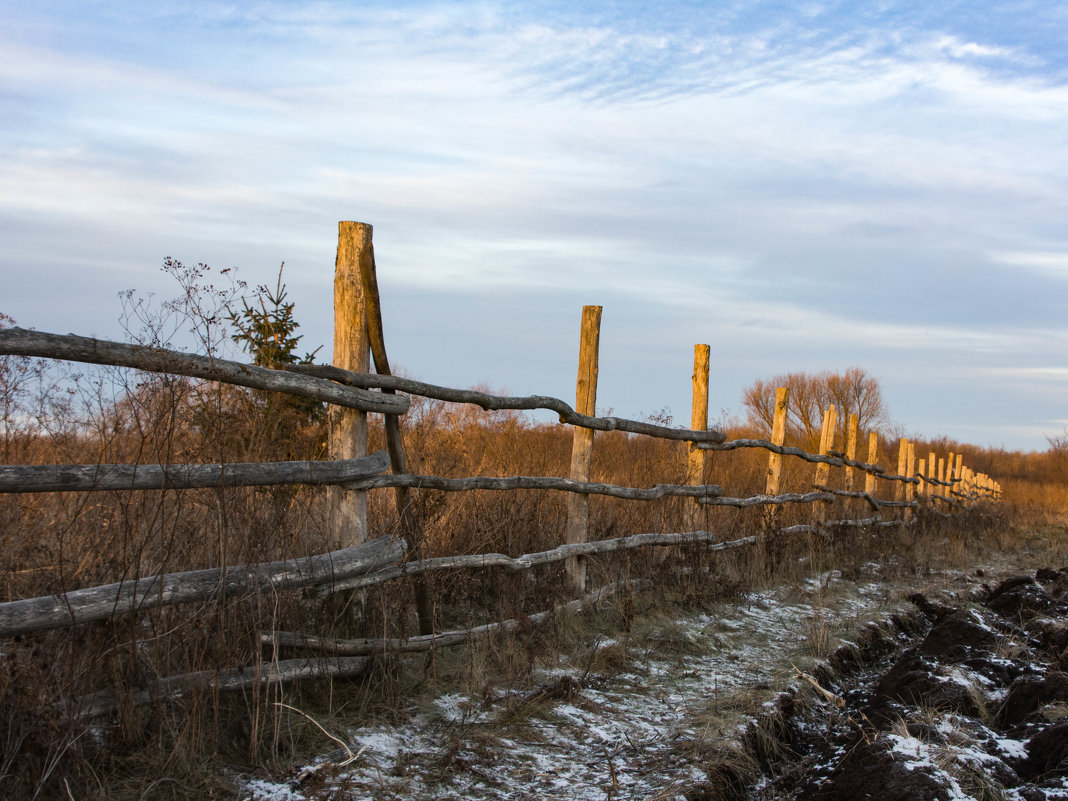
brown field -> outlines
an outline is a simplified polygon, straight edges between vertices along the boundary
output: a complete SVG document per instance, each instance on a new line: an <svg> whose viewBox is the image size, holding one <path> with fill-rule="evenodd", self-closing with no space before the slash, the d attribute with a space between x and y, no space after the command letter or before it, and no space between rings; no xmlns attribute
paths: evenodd
<svg viewBox="0 0 1068 801"><path fill-rule="evenodd" d="M318 735L311 723L277 705L284 702L317 717L391 715L414 695L472 679L520 686L539 659L566 645L567 625L522 632L522 644L466 666L443 657L407 658L381 653L366 676L354 681L319 681L233 694L205 690L179 702L132 703L133 693L162 677L235 666L256 670L280 655L260 645L260 631L284 630L340 637L402 637L416 633L411 584L401 579L375 589L314 600L295 593L257 593L208 604L187 604L2 642L0 780L14 798L162 798L229 797L220 771L229 766L278 771L302 756ZM0 602L33 597L159 573L278 560L331 550L324 489L307 487L249 489L0 495ZM322 458L327 435L325 416L315 405L294 404L277 395L204 382L111 369L69 371L63 378L33 361L2 357L3 464L222 462ZM1068 456L1062 448L1034 454L1007 453L942 441L917 443L918 451L964 452L966 464L1002 482L1004 502L981 505L949 518L921 511L918 525L898 533L848 532L834 539L770 540L748 551L716 556L697 549L651 549L589 561L593 586L631 577L651 577L664 604L696 604L753 586L795 580L811 571L879 561L904 574L943 565L979 563L988 552L1053 541L1065 522ZM491 412L416 398L402 424L409 472L446 476L568 475L571 428L534 422L518 412ZM564 493L529 491L448 493L423 489L414 493L415 512L432 556L497 552L516 556L560 545L566 517ZM564 598L561 566L514 574L489 570L438 572L428 579L437 630L468 627L545 610ZM614 432L598 433L591 479L636 487L685 482L687 445ZM682 530L686 498L641 502L592 497L591 539ZM767 457L764 450L709 453L705 481L722 485L724 495L742 497L763 493ZM703 526L726 540L765 531L768 517L761 509L706 508ZM370 535L401 534L392 491L376 490L369 499ZM807 491L816 466L786 458L781 490ZM115 714L90 721L79 716L87 697L104 689L115 693ZM812 507L783 508L775 525L809 521ZM767 433L726 420L729 440ZM884 468L896 468L896 439L880 442ZM385 447L381 421L372 419L371 450ZM853 516L845 501L838 501L828 518ZM876 495L892 495L893 487L877 487ZM631 625L624 608L618 625Z"/></svg>

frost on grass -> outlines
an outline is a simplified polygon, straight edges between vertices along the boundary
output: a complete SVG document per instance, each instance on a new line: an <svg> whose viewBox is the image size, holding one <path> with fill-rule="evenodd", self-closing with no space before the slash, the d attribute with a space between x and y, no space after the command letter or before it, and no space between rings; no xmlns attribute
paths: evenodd
<svg viewBox="0 0 1068 801"><path fill-rule="evenodd" d="M591 651L602 648L626 649L626 666L604 674L590 669L591 657L562 661L533 677L551 690L541 694L499 693L491 702L475 702L459 693L438 696L430 713L415 714L403 725L354 727L347 733L352 744L362 750L360 759L313 792L284 787L290 795L270 796L249 784L249 798L277 801L312 801L340 789L361 798L576 799L682 797L682 789L704 781L709 740L740 731L754 710L792 675L792 665L809 663L826 644L831 626L872 613L885 595L873 586L843 582L837 573L826 573L796 587L747 594L741 602L668 622L639 641L591 642Z"/></svg>

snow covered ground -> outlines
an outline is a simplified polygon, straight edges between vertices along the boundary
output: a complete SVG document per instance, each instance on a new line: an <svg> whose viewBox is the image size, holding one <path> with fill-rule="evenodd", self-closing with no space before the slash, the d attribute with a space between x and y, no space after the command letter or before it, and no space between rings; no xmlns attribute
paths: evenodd
<svg viewBox="0 0 1068 801"><path fill-rule="evenodd" d="M286 781L243 780L243 798L249 801L313 801L319 799L566 799L598 801L622 799L683 799L685 789L701 785L710 743L721 745L739 732L748 716L795 675L794 666L805 669L840 643L834 632L890 612L890 601L873 565L871 581L850 582L833 571L796 586L772 589L680 619L666 620L638 641L593 640L585 654L538 672L536 688L472 698L453 693L439 696L428 711L415 711L403 724L358 726L331 733L348 743L353 759L343 750L320 758L333 764ZM595 654L610 649L626 652L622 670L597 672Z"/></svg>

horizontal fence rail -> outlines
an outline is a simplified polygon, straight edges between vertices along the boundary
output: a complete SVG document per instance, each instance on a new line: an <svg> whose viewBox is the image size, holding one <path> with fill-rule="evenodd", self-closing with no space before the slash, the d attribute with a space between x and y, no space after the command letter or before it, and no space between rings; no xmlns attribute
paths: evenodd
<svg viewBox="0 0 1068 801"><path fill-rule="evenodd" d="M306 588L369 572L400 560L407 549L403 540L390 537L381 537L354 547L319 555L267 563L190 571L127 580L107 585L0 604L0 637L10 637L31 632L70 627L127 613L184 603L207 601L252 591L270 591Z"/></svg>
<svg viewBox="0 0 1068 801"><path fill-rule="evenodd" d="M328 378L353 387L392 389L431 399L476 405L485 410L545 410L557 413L561 423L601 431L619 431L678 441L720 443L725 440L725 433L714 429L702 430L678 429L650 423L614 417L597 417L581 414L563 400L548 396L498 396L474 390L453 389L395 376L358 373L327 365L286 365L285 371Z"/></svg>
<svg viewBox="0 0 1068 801"><path fill-rule="evenodd" d="M69 334L63 335L12 327L0 330L0 355L19 355L134 368L150 372L172 374L218 381L251 388L277 391L365 411L389 414L404 414L411 403L406 397L372 392L319 378L237 362L160 348L102 340Z"/></svg>
<svg viewBox="0 0 1068 801"><path fill-rule="evenodd" d="M668 497L691 497L702 499L718 496L722 489L717 485L692 485L658 484L651 488L636 488L597 482L587 482L555 477L535 477L531 476L446 478L437 476L406 474L395 475L389 474L347 482L344 487L351 489L370 489L403 486L411 488L432 489L449 492L459 492L475 490L503 491L525 489L556 490L578 494L607 496L633 500L653 500Z"/></svg>
<svg viewBox="0 0 1068 801"><path fill-rule="evenodd" d="M340 580L314 590L320 596L339 591L373 586L404 576L411 576L442 570L500 567L513 572L528 570L540 565L564 561L570 558L630 550L643 547L704 544L709 552L735 549L756 543L761 538L754 536L724 542L719 540L720 534L708 531L678 533L645 533L612 539L562 545L549 550L513 557L497 553L440 557L410 562L397 567L386 568L369 575Z"/></svg>
<svg viewBox="0 0 1068 801"><path fill-rule="evenodd" d="M72 492L78 491L182 489L303 484L308 485L344 484L382 474L389 466L389 458L384 450L365 457L350 460L328 461L294 461L267 463L249 463L138 465L112 464L86 465L0 465L0 493Z"/></svg>

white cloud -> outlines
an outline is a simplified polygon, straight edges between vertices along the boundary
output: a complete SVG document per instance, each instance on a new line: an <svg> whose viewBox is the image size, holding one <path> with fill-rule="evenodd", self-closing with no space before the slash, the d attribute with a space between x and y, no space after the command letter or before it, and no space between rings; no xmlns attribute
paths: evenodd
<svg viewBox="0 0 1068 801"><path fill-rule="evenodd" d="M1068 367L989 367L977 369L978 374L1000 377L1045 382L1063 383L1068 381Z"/></svg>
<svg viewBox="0 0 1068 801"><path fill-rule="evenodd" d="M1013 252L994 252L990 257L993 261L1009 265L1023 267L1027 269L1061 278L1068 278L1068 251L1064 252L1041 251Z"/></svg>

